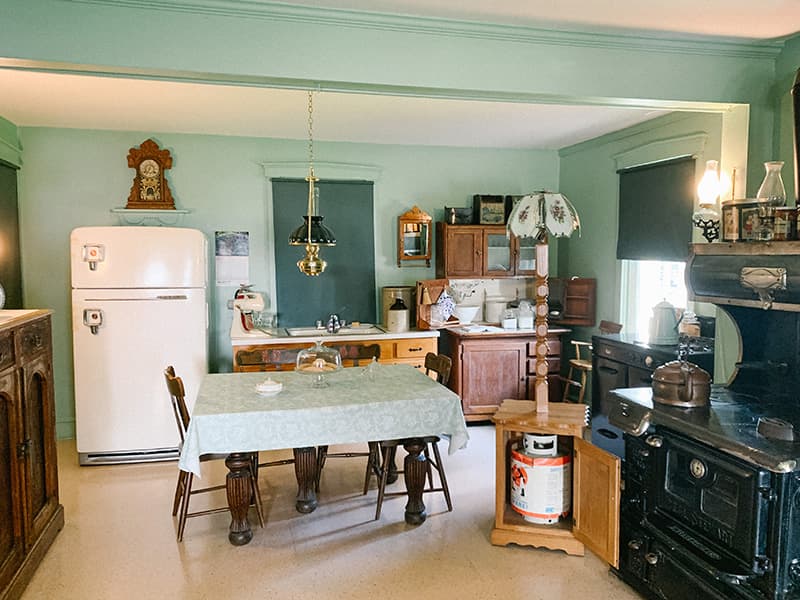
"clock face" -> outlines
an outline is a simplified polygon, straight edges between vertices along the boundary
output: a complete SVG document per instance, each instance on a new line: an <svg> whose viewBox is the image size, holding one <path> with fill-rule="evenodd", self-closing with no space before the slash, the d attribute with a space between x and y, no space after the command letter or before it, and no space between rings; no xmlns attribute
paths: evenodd
<svg viewBox="0 0 800 600"><path fill-rule="evenodd" d="M148 178L152 178L157 176L159 172L159 166L157 162L151 159L146 159L140 164L139 168L140 174L144 177Z"/></svg>

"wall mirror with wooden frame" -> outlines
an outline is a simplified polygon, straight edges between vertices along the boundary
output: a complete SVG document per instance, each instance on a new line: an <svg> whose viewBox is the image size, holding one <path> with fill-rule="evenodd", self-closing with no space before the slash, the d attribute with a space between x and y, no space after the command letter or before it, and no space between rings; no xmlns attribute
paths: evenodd
<svg viewBox="0 0 800 600"><path fill-rule="evenodd" d="M431 259L431 246L432 234L431 229L432 217L415 205L408 211L398 217L398 268L408 261L425 261L425 266L429 267Z"/></svg>

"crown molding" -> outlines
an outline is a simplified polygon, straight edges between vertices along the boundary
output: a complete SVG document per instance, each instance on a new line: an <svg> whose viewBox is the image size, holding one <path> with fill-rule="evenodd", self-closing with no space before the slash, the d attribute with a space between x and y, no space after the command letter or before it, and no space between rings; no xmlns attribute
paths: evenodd
<svg viewBox="0 0 800 600"><path fill-rule="evenodd" d="M661 32L640 31L622 32L596 28L583 31L538 28L527 26L495 24L431 17L396 15L366 11L312 7L257 0L62 0L78 4L104 5L109 7L156 10L197 14L334 26L340 28L372 29L450 37L456 37L541 45L633 50L645 52L711 55L744 58L775 59L783 47L784 40L761 40L689 35L668 35Z"/></svg>

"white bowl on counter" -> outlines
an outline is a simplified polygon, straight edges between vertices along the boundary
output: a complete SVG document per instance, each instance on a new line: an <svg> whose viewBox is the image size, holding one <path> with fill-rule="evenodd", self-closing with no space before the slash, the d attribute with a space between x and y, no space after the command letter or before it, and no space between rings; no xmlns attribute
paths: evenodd
<svg viewBox="0 0 800 600"><path fill-rule="evenodd" d="M453 315L458 318L460 323L470 323L474 321L482 307L479 305L460 305L455 305Z"/></svg>

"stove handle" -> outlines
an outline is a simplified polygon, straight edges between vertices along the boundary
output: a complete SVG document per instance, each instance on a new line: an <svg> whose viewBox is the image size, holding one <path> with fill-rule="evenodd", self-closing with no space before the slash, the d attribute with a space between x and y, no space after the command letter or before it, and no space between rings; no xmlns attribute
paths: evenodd
<svg viewBox="0 0 800 600"><path fill-rule="evenodd" d="M659 561L660 556L659 553L651 552L650 553L646 553L644 557L646 562L650 565L656 565Z"/></svg>
<svg viewBox="0 0 800 600"><path fill-rule="evenodd" d="M599 428L597 431L598 434L608 439L618 439L620 436L616 433L608 429L604 428Z"/></svg>
<svg viewBox="0 0 800 600"><path fill-rule="evenodd" d="M656 448L660 448L663 444L664 441L662 437L657 435L651 435L646 438L645 442L650 446Z"/></svg>

